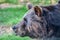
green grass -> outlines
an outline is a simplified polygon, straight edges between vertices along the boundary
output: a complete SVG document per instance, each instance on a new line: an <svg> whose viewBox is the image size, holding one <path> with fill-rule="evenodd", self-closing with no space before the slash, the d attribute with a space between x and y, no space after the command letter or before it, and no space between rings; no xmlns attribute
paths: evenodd
<svg viewBox="0 0 60 40"><path fill-rule="evenodd" d="M0 9L0 25L3 24L12 24L13 25L20 21L27 10L26 11L26 7L21 7L23 8L10 8L4 9Z"/></svg>
<svg viewBox="0 0 60 40"><path fill-rule="evenodd" d="M30 38L28 37L22 37L11 35L3 35L5 36L0 36L0 40L30 40Z"/></svg>
<svg viewBox="0 0 60 40"><path fill-rule="evenodd" d="M14 4L18 4L18 0L5 0L5 2Z"/></svg>

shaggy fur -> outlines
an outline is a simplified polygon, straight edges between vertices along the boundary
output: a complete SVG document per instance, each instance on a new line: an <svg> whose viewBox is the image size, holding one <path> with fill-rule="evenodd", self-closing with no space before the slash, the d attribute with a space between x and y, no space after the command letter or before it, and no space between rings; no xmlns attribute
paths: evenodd
<svg viewBox="0 0 60 40"><path fill-rule="evenodd" d="M26 36L28 36L32 38L36 38L40 40L40 39L45 40L58 40L60 37L60 3L59 3L55 5L45 6L37 6L33 7L27 12L22 21L13 27L14 32L15 30L16 35L19 35L23 37Z"/></svg>

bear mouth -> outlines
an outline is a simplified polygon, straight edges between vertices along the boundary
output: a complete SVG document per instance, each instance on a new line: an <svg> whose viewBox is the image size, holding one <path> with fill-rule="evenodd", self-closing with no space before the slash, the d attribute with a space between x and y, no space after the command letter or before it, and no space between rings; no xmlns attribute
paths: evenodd
<svg viewBox="0 0 60 40"><path fill-rule="evenodd" d="M15 36L25 37L29 37L33 39L38 38L38 37L31 35L26 35L15 33Z"/></svg>

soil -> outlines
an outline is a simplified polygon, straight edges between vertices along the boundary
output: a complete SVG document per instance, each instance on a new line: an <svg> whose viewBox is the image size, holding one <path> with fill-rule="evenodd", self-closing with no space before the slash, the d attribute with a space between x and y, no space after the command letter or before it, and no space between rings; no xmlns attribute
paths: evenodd
<svg viewBox="0 0 60 40"><path fill-rule="evenodd" d="M18 5L6 3L2 3L4 4L0 4L0 8L2 9L7 8L13 8L20 7L18 8L22 7L22 5Z"/></svg>
<svg viewBox="0 0 60 40"><path fill-rule="evenodd" d="M7 34L11 35L13 32L12 27L6 26L0 26L0 36L6 34Z"/></svg>

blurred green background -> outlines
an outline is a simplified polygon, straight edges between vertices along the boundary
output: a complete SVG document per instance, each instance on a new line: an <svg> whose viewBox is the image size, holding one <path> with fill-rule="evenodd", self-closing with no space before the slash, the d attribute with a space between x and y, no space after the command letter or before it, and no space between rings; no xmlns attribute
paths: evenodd
<svg viewBox="0 0 60 40"><path fill-rule="evenodd" d="M53 4L56 4L58 2L58 0L0 0L0 27L5 27L7 29L6 27L9 27L9 28L21 21L23 16L28 10L26 6L27 5L27 3L30 3L34 5L53 5ZM12 34L8 34L8 33L6 33L5 29L4 30L5 32L4 32L1 34L2 31L0 30L1 31L0 33L1 35L0 35L0 40L31 40L29 37L19 37L19 36L16 36ZM10 29L9 29L10 30ZM8 31L8 30L7 30ZM4 34L4 35L3 35Z"/></svg>

